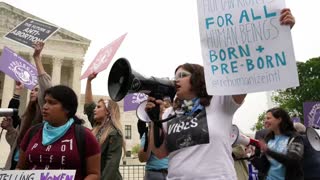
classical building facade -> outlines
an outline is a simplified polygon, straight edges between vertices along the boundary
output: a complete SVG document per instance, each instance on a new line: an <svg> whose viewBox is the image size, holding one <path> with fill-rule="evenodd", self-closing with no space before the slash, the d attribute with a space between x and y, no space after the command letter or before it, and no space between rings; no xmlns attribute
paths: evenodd
<svg viewBox="0 0 320 180"><path fill-rule="evenodd" d="M47 40L42 55L43 63L46 71L52 78L53 85L61 84L70 86L77 94L79 97L81 92L81 86L79 78L81 74L81 70L85 54L90 44L90 40L80 36L62 28L60 28L54 35ZM21 45L17 43L3 38L4 35L28 17L40 20L46 22L46 21L3 2L0 2L0 46L1 52L5 45L27 60L32 62L33 49ZM6 107L12 96L14 88L14 80L8 76L7 77L2 72L0 76L1 102L1 107ZM22 97L21 109L24 109L28 98L27 91Z"/></svg>
<svg viewBox="0 0 320 180"><path fill-rule="evenodd" d="M65 29L61 28L46 41L44 49L42 53L42 60L46 71L52 78L53 85L61 84L69 86L75 91L79 98L79 105L77 115L85 119L87 119L83 112L84 96L81 92L81 84L80 77L85 54L90 44L90 40L76 34ZM47 21L12 6L4 2L0 2L0 54L4 46L8 47L30 62L34 64L32 56L34 50L32 49L21 45L17 43L4 38L3 36L28 17L45 22ZM123 102L119 102L121 113L121 118L123 126L124 135L126 139L127 150L131 152L132 147L136 145L140 142L137 130L137 119L134 112L123 112ZM1 108L7 107L14 91L15 83L13 79L1 72L0 73L0 100ZM25 90L22 95L19 111L20 115L25 110L29 97L30 91ZM94 96L95 100L102 98L99 96ZM3 141L2 140L0 145L2 150ZM0 159L6 159L1 157Z"/></svg>

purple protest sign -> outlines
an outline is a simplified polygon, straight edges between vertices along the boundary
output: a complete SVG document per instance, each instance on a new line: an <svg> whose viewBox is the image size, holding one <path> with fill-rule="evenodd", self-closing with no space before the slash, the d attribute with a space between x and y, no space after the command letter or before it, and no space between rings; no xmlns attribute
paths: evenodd
<svg viewBox="0 0 320 180"><path fill-rule="evenodd" d="M4 47L0 58L0 70L9 76L17 81L19 81L24 84L25 87L31 90L37 83L37 71L34 65L31 64L27 61L21 57L17 55L14 51L6 47Z"/></svg>
<svg viewBox="0 0 320 180"><path fill-rule="evenodd" d="M291 119L293 123L296 123L301 122L299 117L292 117Z"/></svg>
<svg viewBox="0 0 320 180"><path fill-rule="evenodd" d="M136 110L139 104L144 101L147 100L147 95L143 93L131 93L133 94L129 94L125 96L124 101L124 111L129 111Z"/></svg>
<svg viewBox="0 0 320 180"><path fill-rule="evenodd" d="M312 126L320 127L320 102L304 102L303 105L304 119L304 123L306 127L314 127Z"/></svg>

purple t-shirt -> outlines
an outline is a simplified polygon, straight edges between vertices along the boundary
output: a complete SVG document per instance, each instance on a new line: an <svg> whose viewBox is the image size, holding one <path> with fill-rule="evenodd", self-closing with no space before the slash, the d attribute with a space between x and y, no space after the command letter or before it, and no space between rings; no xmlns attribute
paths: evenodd
<svg viewBox="0 0 320 180"><path fill-rule="evenodd" d="M58 140L52 144L47 146L42 145L42 129L39 130L33 137L28 145L28 143L30 128L24 137L19 147L25 152L28 169L67 169L76 170L76 174L75 179L85 179L82 177L80 157L77 145L75 134L75 125L72 125L65 135ZM86 150L85 157L87 158L94 155L100 153L100 147L98 143L93 135L89 129L85 128L85 134Z"/></svg>

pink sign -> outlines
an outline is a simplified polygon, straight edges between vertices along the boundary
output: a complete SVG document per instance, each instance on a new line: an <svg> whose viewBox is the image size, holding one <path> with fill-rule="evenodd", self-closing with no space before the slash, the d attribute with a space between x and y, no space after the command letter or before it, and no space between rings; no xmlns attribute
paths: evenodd
<svg viewBox="0 0 320 180"><path fill-rule="evenodd" d="M114 56L125 37L126 37L127 33L126 33L99 51L92 63L90 64L88 68L81 77L80 79L84 79L88 77L89 75L93 73L93 72L98 73L106 69Z"/></svg>

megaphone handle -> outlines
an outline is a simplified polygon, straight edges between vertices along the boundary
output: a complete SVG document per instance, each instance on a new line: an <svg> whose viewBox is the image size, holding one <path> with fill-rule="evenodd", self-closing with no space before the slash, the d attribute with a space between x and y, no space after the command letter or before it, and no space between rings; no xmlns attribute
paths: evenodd
<svg viewBox="0 0 320 180"><path fill-rule="evenodd" d="M155 121L154 122L154 144L156 148L159 148L163 142L164 138L164 135L162 130L162 126L161 122L159 123Z"/></svg>
<svg viewBox="0 0 320 180"><path fill-rule="evenodd" d="M149 110L147 113L149 117L152 121L157 121L161 118L159 118L160 112L160 106L159 104L155 104L155 107Z"/></svg>
<svg viewBox="0 0 320 180"><path fill-rule="evenodd" d="M145 134L145 141L144 148L144 152L147 152L149 140L147 139L149 139L148 134L148 129L146 129Z"/></svg>

